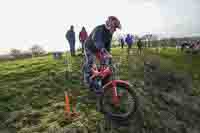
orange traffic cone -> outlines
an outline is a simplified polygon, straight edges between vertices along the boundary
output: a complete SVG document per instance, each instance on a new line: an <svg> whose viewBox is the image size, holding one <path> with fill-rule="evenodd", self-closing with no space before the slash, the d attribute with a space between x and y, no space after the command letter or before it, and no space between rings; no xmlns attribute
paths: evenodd
<svg viewBox="0 0 200 133"><path fill-rule="evenodd" d="M67 92L65 92L65 115L68 119L70 116L70 108L69 97Z"/></svg>
<svg viewBox="0 0 200 133"><path fill-rule="evenodd" d="M72 96L71 98L72 94L69 92L70 93L65 92L65 115L66 119L71 119L69 120L76 118L80 116L80 113L78 112L76 112L76 102L73 101ZM72 106L72 111L71 111L70 107L71 109L70 104L70 97L72 100L71 102Z"/></svg>

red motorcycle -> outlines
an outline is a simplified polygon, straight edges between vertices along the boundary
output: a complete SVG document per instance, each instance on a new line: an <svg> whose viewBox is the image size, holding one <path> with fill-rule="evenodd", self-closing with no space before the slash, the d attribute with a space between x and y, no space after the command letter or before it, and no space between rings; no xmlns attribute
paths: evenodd
<svg viewBox="0 0 200 133"><path fill-rule="evenodd" d="M98 57L97 58L106 60L109 62L99 65L98 67L95 63L92 67L92 73L90 77L90 81L91 80L95 83L95 87L101 92L99 103L101 108L101 111L106 115L115 119L126 119L133 115L136 112L138 100L136 94L133 89L131 84L129 82L115 79L116 75L116 67L112 62L112 58L100 54L96 56ZM83 73L84 75L84 71L83 69Z"/></svg>

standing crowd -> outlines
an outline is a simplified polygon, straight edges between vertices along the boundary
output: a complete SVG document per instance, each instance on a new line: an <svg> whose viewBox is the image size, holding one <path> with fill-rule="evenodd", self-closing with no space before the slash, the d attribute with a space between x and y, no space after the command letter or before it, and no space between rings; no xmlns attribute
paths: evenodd
<svg viewBox="0 0 200 133"><path fill-rule="evenodd" d="M141 38L139 38L135 39L133 35L129 34L128 34L124 37L120 37L119 39L119 43L122 49L123 49L126 43L127 47L127 52L129 55L130 51L130 50L134 44L136 44L138 49L137 52L139 54L143 53L142 52L143 43Z"/></svg>
<svg viewBox="0 0 200 133"><path fill-rule="evenodd" d="M127 46L127 52L129 55L130 50L135 42L137 42L138 53L141 54L142 50L142 45L143 47L142 41L143 40L139 38L137 39L138 40L134 39L134 36L130 34L128 34L124 37L119 37L119 43L122 49L123 49L126 44ZM76 39L75 34L74 27L75 26L71 25L69 30L68 30L66 34L66 38L68 42L70 50L71 56L75 56L76 54ZM87 32L85 27L84 28L84 25L79 33L78 37L81 45L81 50L82 54L84 53L85 43L88 38L88 32Z"/></svg>
<svg viewBox="0 0 200 133"><path fill-rule="evenodd" d="M66 38L69 44L71 56L75 56L76 55L75 53L76 49L75 51L76 46L75 45L76 43L74 27L75 26L71 25L69 30L68 30L66 34ZM87 38L88 38L88 34L85 28L86 27L82 27L81 31L79 33L79 40L81 44L82 54L84 51L84 44Z"/></svg>

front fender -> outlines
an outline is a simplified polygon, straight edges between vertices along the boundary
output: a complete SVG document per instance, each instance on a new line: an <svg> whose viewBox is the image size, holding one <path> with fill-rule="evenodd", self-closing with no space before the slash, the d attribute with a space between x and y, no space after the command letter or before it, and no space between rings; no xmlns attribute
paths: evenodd
<svg viewBox="0 0 200 133"><path fill-rule="evenodd" d="M132 86L128 81L120 80L113 80L109 82L103 86L103 89L110 87L113 87L118 84L123 84L128 87Z"/></svg>

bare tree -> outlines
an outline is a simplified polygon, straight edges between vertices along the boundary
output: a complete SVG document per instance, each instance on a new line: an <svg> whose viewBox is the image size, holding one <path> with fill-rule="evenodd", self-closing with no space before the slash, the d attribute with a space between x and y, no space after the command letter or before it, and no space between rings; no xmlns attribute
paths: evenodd
<svg viewBox="0 0 200 133"><path fill-rule="evenodd" d="M44 54L45 52L45 51L40 45L34 44L36 45L33 45L30 49L33 56L39 56Z"/></svg>
<svg viewBox="0 0 200 133"><path fill-rule="evenodd" d="M152 47L158 47L158 36L154 34L153 34L151 38L151 43Z"/></svg>
<svg viewBox="0 0 200 133"><path fill-rule="evenodd" d="M177 45L177 42L175 38L169 38L169 46L174 47Z"/></svg>
<svg viewBox="0 0 200 133"><path fill-rule="evenodd" d="M18 49L11 49L10 54L12 56L15 58L19 58L21 55L21 51Z"/></svg>
<svg viewBox="0 0 200 133"><path fill-rule="evenodd" d="M148 47L151 47L151 43L152 37L154 35L150 34L147 34L146 37L148 43Z"/></svg>

